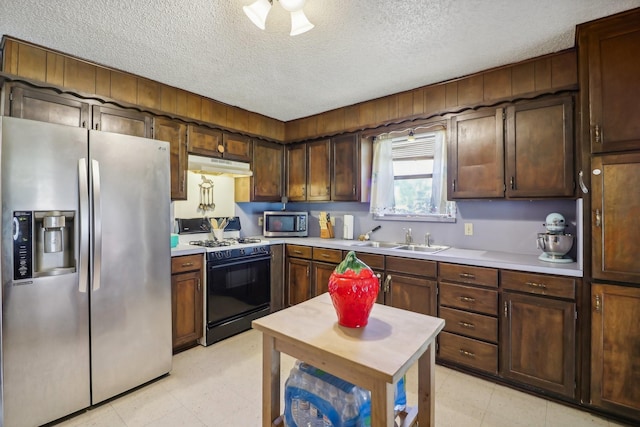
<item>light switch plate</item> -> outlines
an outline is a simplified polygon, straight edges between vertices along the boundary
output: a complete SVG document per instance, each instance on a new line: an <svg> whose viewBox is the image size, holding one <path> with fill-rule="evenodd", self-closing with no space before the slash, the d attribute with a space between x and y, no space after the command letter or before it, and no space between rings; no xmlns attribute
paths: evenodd
<svg viewBox="0 0 640 427"><path fill-rule="evenodd" d="M465 223L464 226L464 234L468 236L474 235L473 234L473 224L471 223Z"/></svg>

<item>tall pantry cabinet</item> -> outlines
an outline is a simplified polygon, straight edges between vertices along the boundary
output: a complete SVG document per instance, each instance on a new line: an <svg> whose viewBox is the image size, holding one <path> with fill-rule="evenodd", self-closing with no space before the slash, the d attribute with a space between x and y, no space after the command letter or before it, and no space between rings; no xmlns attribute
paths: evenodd
<svg viewBox="0 0 640 427"><path fill-rule="evenodd" d="M586 178L591 190L585 198L585 225L586 237L590 234L591 254L591 347L589 404L634 420L640 419L640 329L637 324L640 306L640 230L637 223L640 213L640 119L640 9L636 9L578 26L577 33L581 98L581 135Z"/></svg>

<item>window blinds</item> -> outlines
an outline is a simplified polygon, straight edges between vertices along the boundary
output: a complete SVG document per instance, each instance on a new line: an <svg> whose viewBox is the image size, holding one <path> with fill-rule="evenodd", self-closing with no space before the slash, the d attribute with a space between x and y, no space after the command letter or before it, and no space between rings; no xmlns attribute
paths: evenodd
<svg viewBox="0 0 640 427"><path fill-rule="evenodd" d="M399 160L413 158L433 158L435 153L435 148L436 134L432 132L428 133L418 134L414 135L415 141L408 141L408 136L404 136L392 138L392 154L393 160Z"/></svg>

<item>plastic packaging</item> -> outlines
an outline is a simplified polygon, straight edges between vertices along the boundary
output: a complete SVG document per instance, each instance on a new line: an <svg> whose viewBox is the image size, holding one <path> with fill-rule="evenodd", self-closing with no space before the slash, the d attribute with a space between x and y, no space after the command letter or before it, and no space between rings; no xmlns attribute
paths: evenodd
<svg viewBox="0 0 640 427"><path fill-rule="evenodd" d="M285 422L287 427L371 427L370 413L371 409L370 392L303 362L297 360L285 384ZM406 379L404 375L397 383L395 391L394 404L394 411L396 415L406 409Z"/></svg>
<svg viewBox="0 0 640 427"><path fill-rule="evenodd" d="M370 392L298 360L285 384L285 423L287 427L371 427L370 411L371 409Z"/></svg>

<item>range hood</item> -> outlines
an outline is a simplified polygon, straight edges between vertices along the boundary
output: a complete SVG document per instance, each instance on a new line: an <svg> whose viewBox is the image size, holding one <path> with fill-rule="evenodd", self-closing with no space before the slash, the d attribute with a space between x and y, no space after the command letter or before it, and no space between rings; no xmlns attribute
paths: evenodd
<svg viewBox="0 0 640 427"><path fill-rule="evenodd" d="M195 155L188 155L188 169L194 173L214 175L223 175L237 177L245 177L252 176L249 163L228 160Z"/></svg>

